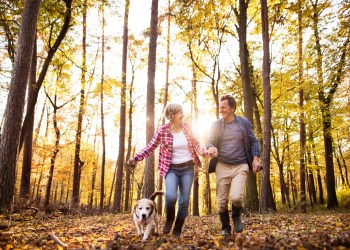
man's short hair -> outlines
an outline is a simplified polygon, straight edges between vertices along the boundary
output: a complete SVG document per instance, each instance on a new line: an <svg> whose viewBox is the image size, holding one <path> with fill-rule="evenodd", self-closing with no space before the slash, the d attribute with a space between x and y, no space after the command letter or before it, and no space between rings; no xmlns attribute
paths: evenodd
<svg viewBox="0 0 350 250"><path fill-rule="evenodd" d="M229 95L225 95L220 98L220 102L221 101L227 100L230 107L234 109L236 109L236 102L235 98L231 95L227 94Z"/></svg>

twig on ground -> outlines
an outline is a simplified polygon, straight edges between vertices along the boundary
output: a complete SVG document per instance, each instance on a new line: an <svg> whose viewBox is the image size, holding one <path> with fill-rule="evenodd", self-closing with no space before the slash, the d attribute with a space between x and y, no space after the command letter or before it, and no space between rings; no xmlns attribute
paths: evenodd
<svg viewBox="0 0 350 250"><path fill-rule="evenodd" d="M54 232L51 232L50 234L51 238L55 241L54 242L65 249L68 249L68 245L64 243L56 236L55 236Z"/></svg>
<svg viewBox="0 0 350 250"><path fill-rule="evenodd" d="M300 205L301 201L300 200L297 204L288 211L290 213L294 210L295 210L296 207Z"/></svg>

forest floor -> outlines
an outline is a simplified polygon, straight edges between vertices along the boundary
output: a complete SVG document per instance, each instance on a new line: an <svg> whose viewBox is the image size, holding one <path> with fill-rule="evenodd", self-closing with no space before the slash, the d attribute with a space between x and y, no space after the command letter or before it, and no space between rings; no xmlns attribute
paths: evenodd
<svg viewBox="0 0 350 250"><path fill-rule="evenodd" d="M220 221L218 215L198 217L187 217L181 237L177 239L170 235L156 234L152 233L147 241L142 241L141 237L137 235L131 214L105 214L93 216L84 216L80 214L70 215L49 215L39 212L34 216L19 214L11 216L11 220L7 217L0 217L0 249L139 249L252 249L350 249L350 212L329 211L325 212L316 212L303 214L299 213L280 213L262 214L245 212L242 217L246 229L241 233L226 237L220 236ZM64 248L59 247L50 234L52 233L69 247ZM162 217L160 223L160 232L166 219Z"/></svg>

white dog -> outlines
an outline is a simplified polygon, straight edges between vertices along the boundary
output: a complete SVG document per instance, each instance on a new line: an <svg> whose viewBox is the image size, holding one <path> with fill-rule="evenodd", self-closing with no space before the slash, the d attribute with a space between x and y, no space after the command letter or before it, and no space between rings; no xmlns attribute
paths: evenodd
<svg viewBox="0 0 350 250"><path fill-rule="evenodd" d="M133 215L133 220L134 220L138 235L141 235L143 232L143 240L147 240L148 237L151 231L153 225L155 225L155 232L158 233L159 231L158 225L159 221L158 215L156 207L154 200L157 195L162 195L165 193L162 191L155 191L157 192L153 193L149 199L143 198L139 200L136 201L136 205L134 206Z"/></svg>

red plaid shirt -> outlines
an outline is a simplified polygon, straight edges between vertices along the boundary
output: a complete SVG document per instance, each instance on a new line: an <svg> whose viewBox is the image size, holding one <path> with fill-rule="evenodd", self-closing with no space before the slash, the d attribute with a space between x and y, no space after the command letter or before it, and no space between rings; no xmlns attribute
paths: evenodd
<svg viewBox="0 0 350 250"><path fill-rule="evenodd" d="M169 169L171 162L172 157L173 141L173 136L170 130L170 122L157 129L151 141L147 145L147 146L134 156L134 160L137 162L147 158L150 154L154 152L156 148L160 145L159 154L158 167L159 173L163 176L165 176ZM186 123L183 123L182 128L188 142L188 148L192 156L194 162L197 167L202 167L198 154L203 156L205 148L201 146L197 138L194 136L190 126Z"/></svg>

